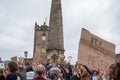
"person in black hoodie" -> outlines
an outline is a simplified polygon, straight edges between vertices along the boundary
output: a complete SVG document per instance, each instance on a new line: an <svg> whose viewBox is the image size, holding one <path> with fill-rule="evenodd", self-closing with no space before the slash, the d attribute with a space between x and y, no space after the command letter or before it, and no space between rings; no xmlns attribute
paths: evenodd
<svg viewBox="0 0 120 80"><path fill-rule="evenodd" d="M22 80L22 78L20 74L18 72L18 66L15 62L12 62L8 63L8 68L10 72L7 76L6 80Z"/></svg>

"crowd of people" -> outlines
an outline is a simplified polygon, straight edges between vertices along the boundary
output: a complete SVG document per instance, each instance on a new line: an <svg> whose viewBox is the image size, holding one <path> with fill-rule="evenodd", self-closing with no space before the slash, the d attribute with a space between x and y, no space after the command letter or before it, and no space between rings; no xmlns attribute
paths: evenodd
<svg viewBox="0 0 120 80"><path fill-rule="evenodd" d="M110 65L109 68L109 74L105 74L101 73L99 69L97 70L92 70L87 67L88 66L83 65L78 62L77 61L75 65L71 65L70 63L61 63L61 64L59 63L55 65L54 63L54 65L49 63L45 64L40 64L35 68L33 70L32 66L26 66L26 67L25 69L22 65L18 65L18 64L14 62L10 62L8 65L8 68L4 70L2 68L0 71L0 80L27 80L26 77L26 72L33 71L34 73L34 78L31 80L120 80L120 61L116 61L115 63Z"/></svg>

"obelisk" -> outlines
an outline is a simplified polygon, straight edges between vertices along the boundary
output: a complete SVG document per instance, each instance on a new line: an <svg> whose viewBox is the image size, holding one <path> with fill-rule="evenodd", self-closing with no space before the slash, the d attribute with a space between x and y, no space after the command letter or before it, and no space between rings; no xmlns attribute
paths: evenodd
<svg viewBox="0 0 120 80"><path fill-rule="evenodd" d="M49 27L48 38L48 48L47 49L49 53L54 53L56 50L57 54L64 54L64 45L63 30L63 24L62 15L61 0L52 0L51 8L50 17Z"/></svg>

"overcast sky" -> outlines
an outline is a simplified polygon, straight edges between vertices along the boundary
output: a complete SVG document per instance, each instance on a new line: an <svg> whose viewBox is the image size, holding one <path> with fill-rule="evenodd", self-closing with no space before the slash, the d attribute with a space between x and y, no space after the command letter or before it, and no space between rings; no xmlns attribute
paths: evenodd
<svg viewBox="0 0 120 80"><path fill-rule="evenodd" d="M77 60L78 48L79 41L82 27L87 29L92 33L106 40L115 44L116 46L116 53L120 53L120 4L119 6L120 0L62 0L62 5L63 21L65 50L65 55L67 56L72 55L73 57L72 62L74 62ZM4 60L10 59L10 57L16 56L20 57L24 57L24 51L28 51L29 55L28 57L32 57L33 56L34 30L34 25L36 20L39 25L42 25L45 19L46 16L47 18L47 24L49 24L49 19L51 3L51 0L0 0L0 57Z"/></svg>

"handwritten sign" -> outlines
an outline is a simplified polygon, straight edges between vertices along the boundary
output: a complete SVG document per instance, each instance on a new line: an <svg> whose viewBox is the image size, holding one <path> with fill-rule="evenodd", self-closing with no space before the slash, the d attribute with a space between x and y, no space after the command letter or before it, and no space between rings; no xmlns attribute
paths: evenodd
<svg viewBox="0 0 120 80"><path fill-rule="evenodd" d="M11 57L11 61L13 62L17 62L17 57L15 56L16 57Z"/></svg>
<svg viewBox="0 0 120 80"><path fill-rule="evenodd" d="M95 35L91 33L87 30L86 29L82 29L81 36L79 44L78 60L79 62L87 66L92 69L98 70L99 69L102 73L103 71L103 73L107 71L108 67L113 63L114 63L115 59L115 45L109 42L104 40L105 39L100 38Z"/></svg>

